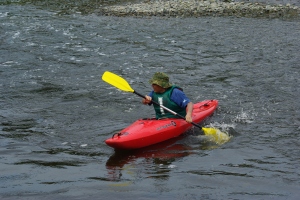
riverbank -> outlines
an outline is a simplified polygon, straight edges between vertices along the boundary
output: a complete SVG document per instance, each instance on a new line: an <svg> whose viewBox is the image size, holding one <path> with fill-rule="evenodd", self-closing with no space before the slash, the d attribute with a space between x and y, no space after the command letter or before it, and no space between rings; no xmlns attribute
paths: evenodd
<svg viewBox="0 0 300 200"><path fill-rule="evenodd" d="M163 1L159 0L157 1L147 1L139 3L129 3L125 5L121 5L107 6L99 9L98 13L102 15L115 16L154 16L177 17L190 17L213 16L225 16L248 17L290 18L296 18L300 16L300 7L288 4L284 5L269 5L261 3L241 2L222 2L218 0L173 0Z"/></svg>

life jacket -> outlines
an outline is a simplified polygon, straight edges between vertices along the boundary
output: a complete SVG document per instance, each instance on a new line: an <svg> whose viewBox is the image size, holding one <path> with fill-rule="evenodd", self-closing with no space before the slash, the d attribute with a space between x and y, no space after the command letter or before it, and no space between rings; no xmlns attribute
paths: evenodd
<svg viewBox="0 0 300 200"><path fill-rule="evenodd" d="M153 92L152 100L158 103L158 104L162 105L179 114L183 116L186 116L186 108L182 108L172 101L171 98L172 93L175 88L182 90L182 89L176 86L173 86L169 88L163 93L157 93ZM171 113L166 110L155 104L153 104L155 111L156 115L156 119L169 118L181 118Z"/></svg>

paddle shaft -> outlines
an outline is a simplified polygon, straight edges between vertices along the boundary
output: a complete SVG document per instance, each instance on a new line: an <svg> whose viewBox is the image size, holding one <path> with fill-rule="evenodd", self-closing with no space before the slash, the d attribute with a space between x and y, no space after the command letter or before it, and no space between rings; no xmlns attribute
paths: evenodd
<svg viewBox="0 0 300 200"><path fill-rule="evenodd" d="M159 106L164 109L173 114L185 120L185 117L177 113L172 110L171 110L168 108L152 100L151 101L152 103ZM145 98L145 96L135 91L133 91L133 93L143 98ZM193 122L190 123L197 127L201 129L203 128L197 124Z"/></svg>

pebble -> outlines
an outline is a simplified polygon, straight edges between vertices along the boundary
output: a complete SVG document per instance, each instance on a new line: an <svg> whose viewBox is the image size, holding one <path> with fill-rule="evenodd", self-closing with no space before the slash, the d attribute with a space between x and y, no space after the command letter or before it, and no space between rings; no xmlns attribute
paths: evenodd
<svg viewBox="0 0 300 200"><path fill-rule="evenodd" d="M190 17L213 16L225 16L248 17L269 17L274 18L278 17L289 18L298 18L300 15L300 8L289 4L283 5L269 5L261 3L241 2L232 2L228 1L224 2L219 0L166 0L164 1L160 0L156 0L152 1L148 0L148 1L132 4L134 3L129 3L126 5L118 5L102 7L99 11L99 14L111 16L117 16L121 17L126 16L153 16L176 17Z"/></svg>

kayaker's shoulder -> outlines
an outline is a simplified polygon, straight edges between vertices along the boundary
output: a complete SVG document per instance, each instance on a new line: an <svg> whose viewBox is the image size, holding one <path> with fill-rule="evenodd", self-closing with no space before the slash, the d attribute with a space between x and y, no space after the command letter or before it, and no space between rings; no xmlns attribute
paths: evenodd
<svg viewBox="0 0 300 200"><path fill-rule="evenodd" d="M180 87L176 85L173 85L171 88L172 92L181 92L179 93L183 92L183 89Z"/></svg>

